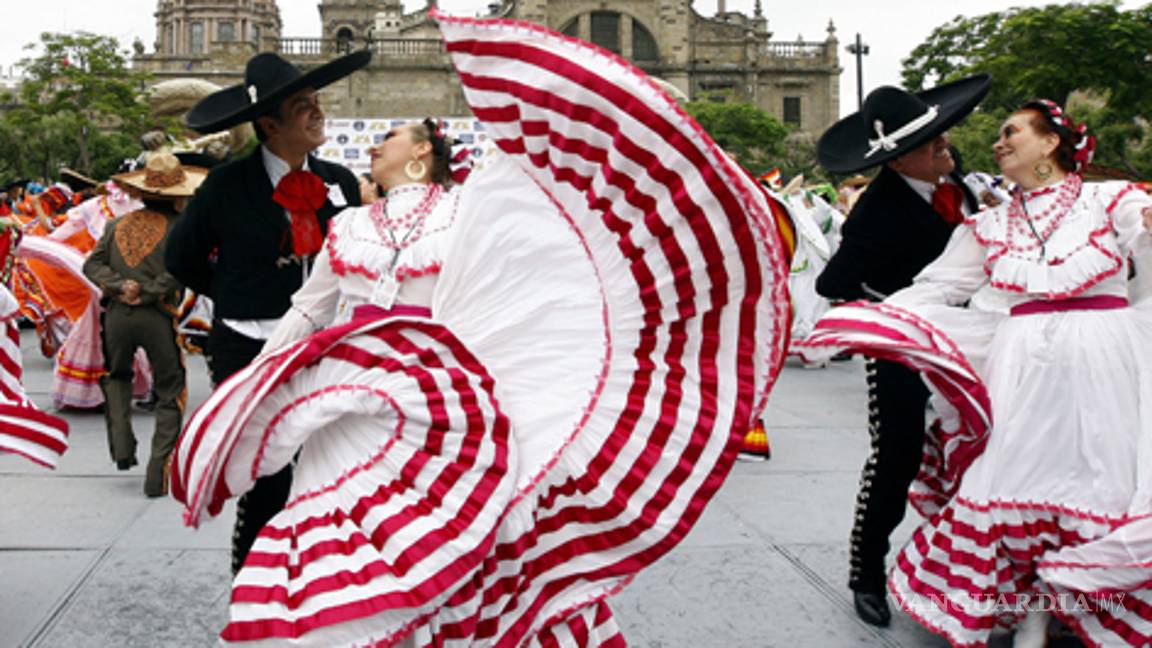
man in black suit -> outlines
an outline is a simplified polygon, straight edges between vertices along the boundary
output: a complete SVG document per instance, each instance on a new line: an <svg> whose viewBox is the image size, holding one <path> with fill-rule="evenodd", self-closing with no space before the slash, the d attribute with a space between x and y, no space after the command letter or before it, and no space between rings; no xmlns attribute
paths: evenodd
<svg viewBox="0 0 1152 648"><path fill-rule="evenodd" d="M261 53L248 62L244 84L226 88L203 99L186 116L189 127L201 133L215 132L251 120L261 144L250 156L215 167L170 233L165 261L169 272L188 287L213 299L214 317L206 355L213 383L218 385L253 360L308 274L311 259L319 252L331 218L347 206L360 204L356 177L344 167L317 159L311 153L325 142L324 117L316 91L364 66L370 59L370 53L361 50L304 73L274 53ZM238 502L232 561L233 572L238 571L260 530L285 504L291 482L291 465L278 474L262 478Z"/></svg>
<svg viewBox="0 0 1152 648"><path fill-rule="evenodd" d="M817 293L834 300L879 300L911 284L915 276L941 253L965 210L975 210L977 201L958 176L946 135L947 129L971 112L989 89L990 79L983 74L915 94L887 86L870 93L860 112L839 121L822 136L817 149L821 164L835 173L850 173L881 164L881 169L848 216L842 229L842 243L816 282ZM891 616L885 597L888 537L904 516L909 488L918 472L922 459L928 391L917 373L895 362L879 360L868 362L869 422L872 450L863 471L850 547L850 580L856 611L866 623L887 626Z"/></svg>

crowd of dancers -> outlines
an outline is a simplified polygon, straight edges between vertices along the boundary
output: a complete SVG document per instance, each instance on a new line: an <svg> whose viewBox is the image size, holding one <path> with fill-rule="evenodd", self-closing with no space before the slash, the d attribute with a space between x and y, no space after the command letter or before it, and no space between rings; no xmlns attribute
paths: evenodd
<svg viewBox="0 0 1152 648"><path fill-rule="evenodd" d="M864 468L851 541L850 586L859 617L880 627L890 623L889 594L911 617L958 646L985 646L995 627L1016 627L1017 646L1041 646L1061 626L1092 645L1147 645L1152 635L1152 504L1145 467L1152 452L1152 370L1140 360L1152 330L1141 257L1152 241L1152 198L1133 183L1084 181L1096 140L1052 101L1029 101L1007 119L995 144L999 173L963 173L946 131L975 109L994 80L979 74L918 93L883 87L821 137L817 156L827 171L851 177L840 186L750 177L654 81L613 54L531 24L452 18L435 13L473 112L502 153L473 175L441 120L396 125L373 145L368 179L312 154L326 139L319 90L370 64L370 51L354 52L305 72L271 52L249 59L241 85L201 92L184 119L202 147L249 124L259 144L243 157L207 160L161 136L134 168L101 183L68 171L52 186L13 181L0 208L0 318L6 327L0 410L0 447L51 467L66 448L66 425L32 406L20 387L18 319L34 324L43 354L54 359L53 407L105 408L111 460L122 471L138 463L130 400L151 393L158 421L145 471L144 494L176 496L191 527L238 497L227 643L254 645L623 645L606 600L685 537L740 455L770 455L763 414L771 387L789 354L815 369L855 351L867 354L872 452ZM184 352L205 350L214 391L185 421ZM910 502L926 519L890 569L885 563L890 535ZM1028 607L1028 596L1074 594L1092 602L1119 591L1126 606Z"/></svg>

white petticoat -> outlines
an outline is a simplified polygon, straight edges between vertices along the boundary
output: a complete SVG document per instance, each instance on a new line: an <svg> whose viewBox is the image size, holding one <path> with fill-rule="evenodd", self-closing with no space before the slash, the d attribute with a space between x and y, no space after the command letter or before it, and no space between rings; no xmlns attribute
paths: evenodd
<svg viewBox="0 0 1152 648"><path fill-rule="evenodd" d="M1114 578L1132 558L1118 559L1114 539L1126 536L1125 525L1152 515L1152 369L1145 352L1152 347L1152 299L1129 308L1110 310L1083 310L1008 317L955 309L931 308L931 322L958 339L973 339L973 332L992 328L971 326L973 317L1000 322L985 355L968 346L969 353L987 358L983 371L996 420L983 454L970 465L954 498L914 535L899 557L888 584L908 613L958 645L984 645L993 626L1012 624L1038 594L1051 594L1055 613L1086 639L1105 645L1146 645L1152 635L1152 593L1148 585ZM1125 596L1107 600L1058 595L1104 591L1077 580L1075 570L1036 572L1037 563L1063 561L1061 549L1077 547L1076 560L1096 568L1096 584L1110 583ZM1096 549L1083 543L1099 539Z"/></svg>

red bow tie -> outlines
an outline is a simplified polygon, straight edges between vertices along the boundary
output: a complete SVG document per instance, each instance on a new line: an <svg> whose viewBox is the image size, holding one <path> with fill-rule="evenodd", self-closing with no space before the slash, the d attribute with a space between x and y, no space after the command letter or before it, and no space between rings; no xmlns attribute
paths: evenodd
<svg viewBox="0 0 1152 648"><path fill-rule="evenodd" d="M301 170L287 173L277 185L272 196L273 200L290 212L293 253L299 257L311 256L319 252L323 243L323 237L321 233L316 211L323 206L327 198L327 188L322 179L313 173Z"/></svg>
<svg viewBox="0 0 1152 648"><path fill-rule="evenodd" d="M963 192L958 185L951 183L943 183L937 187L933 194L931 203L934 210L939 214L950 224L956 225L962 223L965 218L962 210Z"/></svg>

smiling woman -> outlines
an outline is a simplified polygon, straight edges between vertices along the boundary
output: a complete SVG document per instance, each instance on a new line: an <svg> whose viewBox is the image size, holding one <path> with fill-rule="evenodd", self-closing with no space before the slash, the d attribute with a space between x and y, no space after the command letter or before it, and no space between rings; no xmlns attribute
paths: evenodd
<svg viewBox="0 0 1152 648"><path fill-rule="evenodd" d="M1145 350L1152 347L1152 299L1129 293L1128 258L1152 246L1152 197L1128 182L1085 183L1080 173L1091 160L1095 142L1084 126L1073 123L1054 102L1029 101L1003 123L994 149L1003 172L1018 185L1010 200L965 219L940 257L921 272L915 283L876 306L830 311L809 342L839 349L846 341L920 367L909 345L894 351L876 331L901 331L907 340L919 337L949 351L952 365L969 367L968 381L933 381L942 425L931 430L923 470L952 464L960 485L947 491L928 481L916 499L931 516L899 554L887 585L906 612L956 645L984 646L996 625L1018 625L1015 646L1044 646L1048 614L1055 615L1090 645L1147 645L1152 638L1152 591L1146 579L1152 544L1152 502L1146 458L1152 454L1152 369ZM1023 604L1045 594L1068 591L1090 597L1107 592L1124 596L1123 608L1071 605L1049 609ZM1009 607L986 605L1000 596L1015 602ZM982 307L1001 302L1003 310Z"/></svg>

